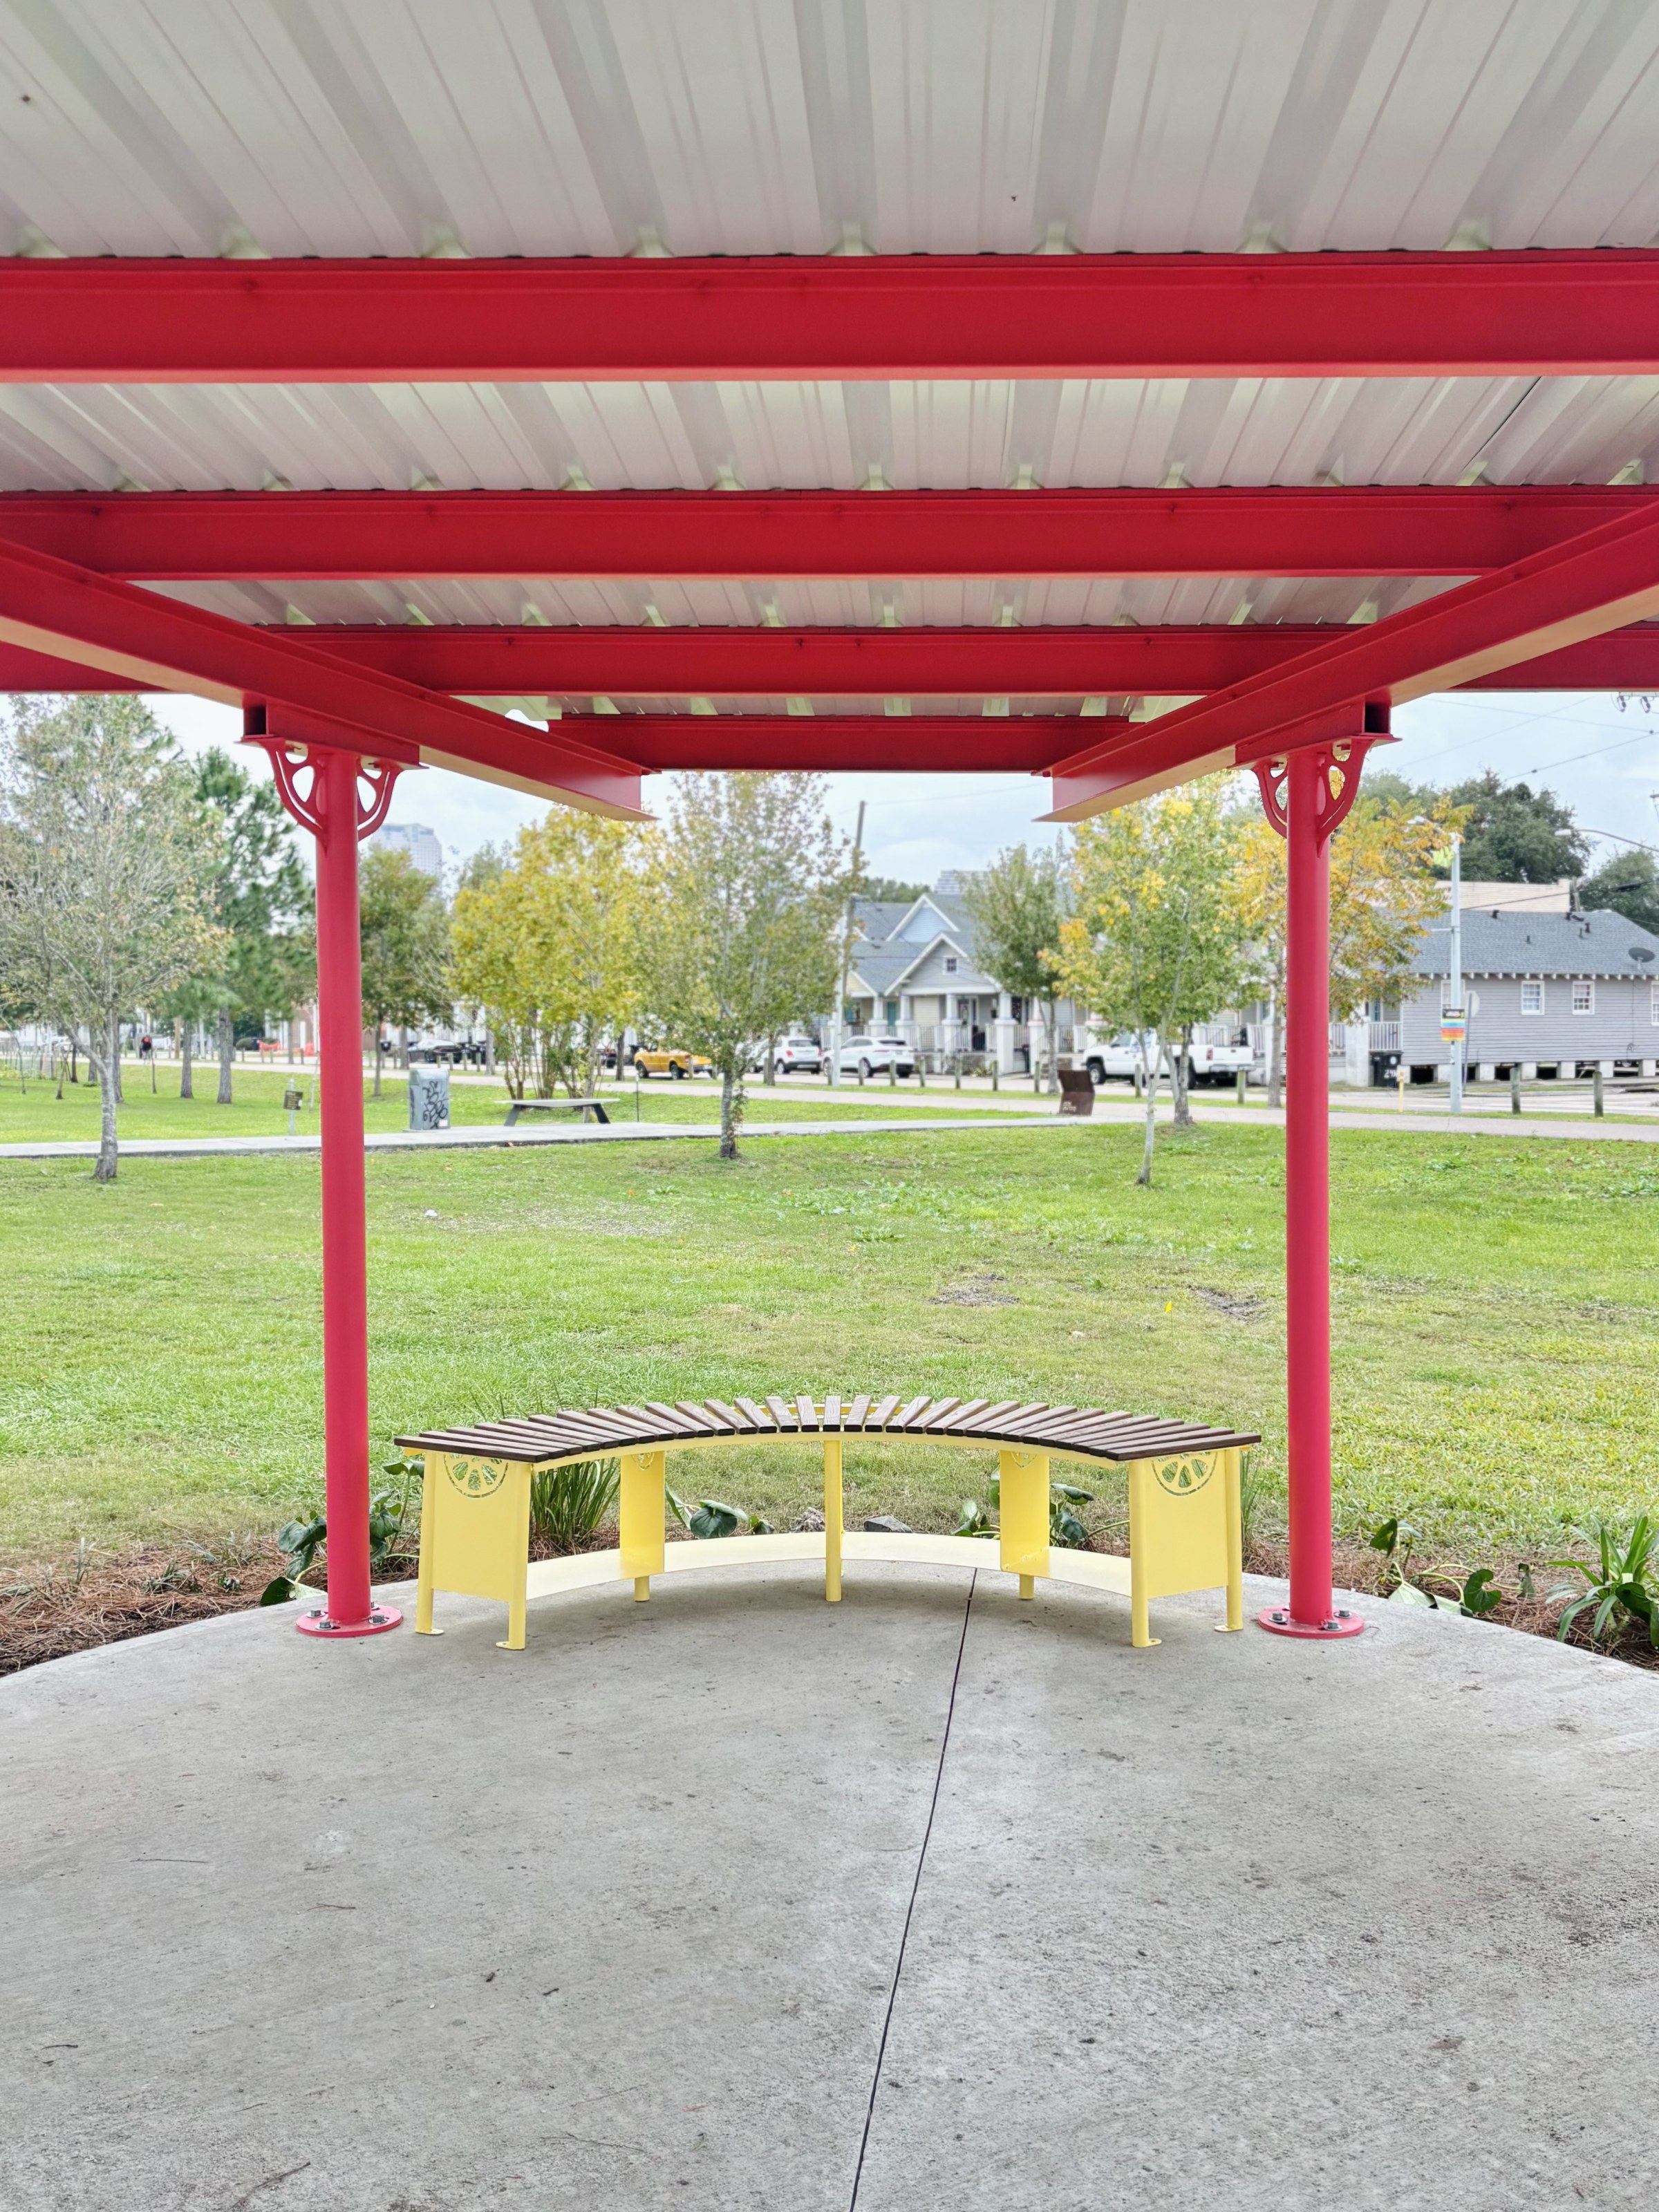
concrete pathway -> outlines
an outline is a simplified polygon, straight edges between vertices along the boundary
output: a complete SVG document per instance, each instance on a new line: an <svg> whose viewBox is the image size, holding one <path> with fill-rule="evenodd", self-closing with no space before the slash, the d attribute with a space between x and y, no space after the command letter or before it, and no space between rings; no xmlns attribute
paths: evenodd
<svg viewBox="0 0 1659 2212"><path fill-rule="evenodd" d="M550 1127L462 1125L446 1131L374 1133L365 1137L365 1151L468 1149L719 1139L718 1123L617 1123ZM1659 1126L1606 1121L1574 1122L1493 1115L1418 1114L1333 1109L1331 1128L1380 1133L1418 1133L1659 1144ZM965 1117L941 1109L927 1115L861 1119L852 1116L775 1123L744 1121L742 1139L946 1132L1003 1127L1084 1127L1090 1124L1050 1111ZM189 1157L319 1152L320 1137L313 1134L121 1139L122 1157ZM96 1140L0 1144L0 1161L96 1158ZM1283 1128L1283 1111L1218 1106L1206 1102L1194 1110L1199 1123ZM1097 1102L1093 1125L1140 1126L1142 1109ZM1159 1128L1169 1127L1168 1110L1159 1115Z"/></svg>
<svg viewBox="0 0 1659 2212"><path fill-rule="evenodd" d="M1373 1631L1331 1650L1213 1633L1216 1599L1166 1601L1158 1650L1133 1654L1121 1601L1066 1589L1022 1607L1000 1574L866 1567L829 1609L805 1570L679 1579L643 1607L601 1589L532 1607L526 1652L498 1651L499 1607L443 1602L444 1634L321 1648L293 1634L289 1608L204 1625L56 1662L0 1684L0 2203L23 2212L448 2212L521 2205L550 2212L1135 2212L1455 2205L1463 2212L1640 2201L1650 2159L1652 1931L1659 1913L1659 1685L1650 1675L1492 1627L1361 1601Z"/></svg>

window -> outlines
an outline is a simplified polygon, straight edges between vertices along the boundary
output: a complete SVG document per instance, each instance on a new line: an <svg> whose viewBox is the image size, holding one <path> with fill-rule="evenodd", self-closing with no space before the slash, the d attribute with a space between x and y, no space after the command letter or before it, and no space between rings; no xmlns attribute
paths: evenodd
<svg viewBox="0 0 1659 2212"><path fill-rule="evenodd" d="M1544 983L1539 980L1523 980L1521 984L1520 1010L1522 1016L1542 1016L1545 1011Z"/></svg>
<svg viewBox="0 0 1659 2212"><path fill-rule="evenodd" d="M1593 980L1579 979L1574 981L1571 987L1571 1012L1575 1015L1593 1014L1595 1010L1595 985Z"/></svg>
<svg viewBox="0 0 1659 2212"><path fill-rule="evenodd" d="M944 964L945 971L948 975L957 974L958 963L957 959L955 956L947 956L945 959Z"/></svg>

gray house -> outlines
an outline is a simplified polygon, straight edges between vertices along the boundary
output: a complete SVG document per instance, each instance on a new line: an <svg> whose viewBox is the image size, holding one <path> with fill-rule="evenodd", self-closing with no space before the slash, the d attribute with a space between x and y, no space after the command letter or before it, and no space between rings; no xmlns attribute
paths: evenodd
<svg viewBox="0 0 1659 2212"><path fill-rule="evenodd" d="M1593 1071L1653 1076L1659 1063L1659 939L1615 912L1558 913L1465 907L1462 914L1463 995L1468 1015L1466 1066L1471 1077L1487 1081L1506 1077L1514 1066L1528 1079L1541 1073L1567 1078ZM1351 1084L1386 1079L1388 1063L1397 1057L1419 1082L1449 1079L1449 1051L1439 1036L1440 1014L1449 990L1449 933L1444 924L1427 933L1413 966L1422 985L1396 1009L1376 1006L1368 1023L1346 1024L1346 1074Z"/></svg>
<svg viewBox="0 0 1659 2212"><path fill-rule="evenodd" d="M957 890L957 876L947 872L934 888L908 903L860 899L854 905L854 938L848 992L848 1019L856 1025L892 1030L908 1038L935 1069L951 1066L957 1053L983 1055L1006 1073L1030 1070L1034 1024L1041 1058L1043 1016L1040 1008L1004 991L976 956L975 928ZM1058 1006L1059 1050L1069 1052L1074 1010L1065 1000Z"/></svg>

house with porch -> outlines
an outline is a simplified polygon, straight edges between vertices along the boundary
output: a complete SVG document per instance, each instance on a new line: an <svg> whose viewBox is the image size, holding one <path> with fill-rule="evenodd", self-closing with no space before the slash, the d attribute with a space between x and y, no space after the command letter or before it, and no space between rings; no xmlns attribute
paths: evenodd
<svg viewBox="0 0 1659 2212"><path fill-rule="evenodd" d="M1030 1071L1034 1037L1042 1059L1044 1018L1042 1007L1004 989L977 953L975 927L961 896L957 873L946 872L932 889L909 902L854 900L853 955L848 985L846 1018L850 1025L890 1030L906 1036L933 1070L951 1068L958 1054L978 1055L1006 1074ZM1057 1010L1058 1051L1069 1053L1078 1015L1069 1000L1060 1000Z"/></svg>
<svg viewBox="0 0 1659 2212"><path fill-rule="evenodd" d="M1659 938L1613 911L1576 912L1569 904L1568 886L1480 885L1493 903L1463 906L1462 915L1462 998L1468 1012L1466 1071L1475 1080L1503 1079L1517 1067L1523 1079L1601 1073L1653 1076L1659 1066ZM1393 1067L1403 1064L1414 1081L1449 1080L1450 1055L1440 1036L1440 1017L1449 991L1449 931L1443 922L1426 932L1413 965L1419 986L1396 1006L1374 1006L1367 1020L1346 1024L1346 1079L1358 1085L1392 1079Z"/></svg>

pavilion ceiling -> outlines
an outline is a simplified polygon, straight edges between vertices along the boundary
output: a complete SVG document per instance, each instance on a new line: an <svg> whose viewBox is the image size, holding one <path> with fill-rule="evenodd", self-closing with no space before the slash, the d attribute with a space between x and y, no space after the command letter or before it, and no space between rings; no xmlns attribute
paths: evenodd
<svg viewBox="0 0 1659 2212"><path fill-rule="evenodd" d="M1389 641L1436 599L1645 507L1659 473L1659 9L1603 0L1304 0L1241 9L1231 0L725 0L691 40L673 0L0 0L0 565L24 587L53 556L91 572L79 591L124 635L132 608L173 604L175 676L222 661L213 620L264 627L261 665L309 698L319 654L362 680L364 727L385 729L400 684L437 730L447 691L568 715L621 701L639 726L620 766L667 764L679 744L763 751L804 719L889 717L933 724L908 742L921 760L958 720L962 757L1030 755L1054 716L1089 715L1080 761L1117 742L1110 716L1260 681L1357 625ZM1479 682L1651 684L1656 640L1641 629L1595 637L1595 608L1536 631L1546 659L1468 661ZM62 576L46 620L0 620L0 680L21 684L76 642ZM777 717L778 731L713 736L710 708ZM133 680L144 655L100 647L104 680Z"/></svg>

